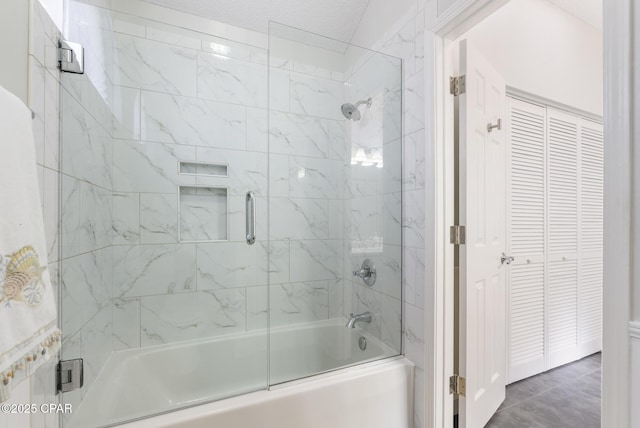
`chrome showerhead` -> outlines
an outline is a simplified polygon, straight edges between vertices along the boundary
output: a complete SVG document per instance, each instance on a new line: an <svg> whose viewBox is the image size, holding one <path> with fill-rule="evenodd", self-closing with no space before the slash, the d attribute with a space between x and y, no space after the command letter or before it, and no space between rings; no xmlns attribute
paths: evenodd
<svg viewBox="0 0 640 428"><path fill-rule="evenodd" d="M372 98L368 98L367 100L358 101L355 105L350 103L346 103L341 106L342 114L348 119L352 121L357 121L361 119L361 114L358 108L361 104L366 104L369 108L372 103Z"/></svg>

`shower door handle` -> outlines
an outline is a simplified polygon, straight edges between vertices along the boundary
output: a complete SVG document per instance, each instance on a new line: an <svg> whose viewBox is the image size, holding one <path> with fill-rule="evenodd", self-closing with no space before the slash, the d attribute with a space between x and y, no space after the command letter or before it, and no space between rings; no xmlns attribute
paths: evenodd
<svg viewBox="0 0 640 428"><path fill-rule="evenodd" d="M246 195L246 241L248 245L253 245L256 240L255 232L256 228L256 220L255 216L256 204L255 194L249 190Z"/></svg>

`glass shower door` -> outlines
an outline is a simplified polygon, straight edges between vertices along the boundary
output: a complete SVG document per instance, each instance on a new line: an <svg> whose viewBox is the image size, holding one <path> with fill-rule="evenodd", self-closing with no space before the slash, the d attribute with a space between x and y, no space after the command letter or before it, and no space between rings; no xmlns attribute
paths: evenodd
<svg viewBox="0 0 640 428"><path fill-rule="evenodd" d="M401 60L294 28L271 22L269 34L269 224L270 274L269 283L270 319L269 360L271 385L365 362L397 355L401 352L402 297L401 292L401 209L402 203L401 160L402 113Z"/></svg>
<svg viewBox="0 0 640 428"><path fill-rule="evenodd" d="M266 388L268 384L267 361L268 266L267 213L267 84L266 47L245 44L71 0L67 36L85 46L86 74L80 75L62 74L61 213L61 317L63 334L62 359L84 359L84 387L62 395L63 402L73 404L74 413L66 416L65 427L103 426ZM255 242L247 243L247 212L255 209ZM255 194L255 204L247 204L246 193Z"/></svg>

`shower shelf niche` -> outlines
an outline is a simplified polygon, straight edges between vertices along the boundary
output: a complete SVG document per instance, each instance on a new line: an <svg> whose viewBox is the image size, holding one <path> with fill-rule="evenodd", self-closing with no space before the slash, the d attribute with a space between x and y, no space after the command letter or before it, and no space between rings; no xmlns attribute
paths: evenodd
<svg viewBox="0 0 640 428"><path fill-rule="evenodd" d="M220 177L228 177L228 165L220 163L200 162L184 161L180 161L178 166L179 170L179 174Z"/></svg>
<svg viewBox="0 0 640 428"><path fill-rule="evenodd" d="M229 241L229 192L227 187L199 186L179 186L179 232L180 242L202 242Z"/></svg>

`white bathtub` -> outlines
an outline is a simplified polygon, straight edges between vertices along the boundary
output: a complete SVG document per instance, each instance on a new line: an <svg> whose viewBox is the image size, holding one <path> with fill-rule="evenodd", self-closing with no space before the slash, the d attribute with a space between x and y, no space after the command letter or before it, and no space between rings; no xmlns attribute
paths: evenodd
<svg viewBox="0 0 640 428"><path fill-rule="evenodd" d="M130 428L188 427L253 428L351 428L356 424L373 428L405 428L410 426L413 368L410 362L401 358L388 358L397 353L363 330L345 328L343 318L272 330L270 344L265 330L222 336L206 340L128 350L114 353L103 369L70 421L68 428L84 428L110 426L121 422L154 414L160 415L121 425ZM365 337L368 345L363 352L358 345L359 337ZM270 380L266 356L270 347ZM279 384L266 391L267 384ZM284 382L310 376L302 381Z"/></svg>

